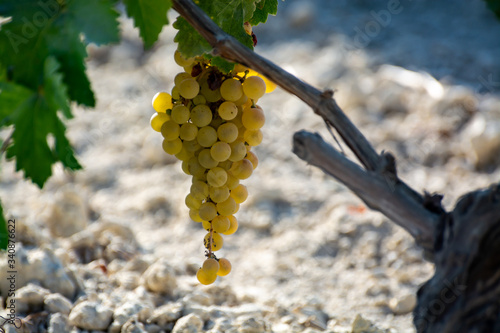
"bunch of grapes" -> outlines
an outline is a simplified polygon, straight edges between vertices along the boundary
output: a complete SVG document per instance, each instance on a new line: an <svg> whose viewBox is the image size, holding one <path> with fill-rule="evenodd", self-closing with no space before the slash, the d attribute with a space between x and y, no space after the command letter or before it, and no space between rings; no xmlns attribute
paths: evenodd
<svg viewBox="0 0 500 333"><path fill-rule="evenodd" d="M264 111L256 103L265 93L274 90L275 85L257 73L237 64L232 72L225 74L207 60L200 58L185 59L177 50L174 57L176 63L184 68L184 72L177 74L174 79L175 85L171 93L159 92L152 99L153 108L157 111L151 118L151 125L154 130L161 133L164 139L162 145L164 151L182 161L182 170L193 178L190 192L184 200L192 220L201 224L207 232L204 241L206 259L197 273L198 280L203 284L212 284L217 277L228 275L232 268L228 259L216 257L214 253L223 247L223 235L232 235L238 228L238 221L234 215L248 196L247 188L239 181L249 178L258 164L258 158L251 149L261 143L263 137L261 129L265 122Z"/></svg>

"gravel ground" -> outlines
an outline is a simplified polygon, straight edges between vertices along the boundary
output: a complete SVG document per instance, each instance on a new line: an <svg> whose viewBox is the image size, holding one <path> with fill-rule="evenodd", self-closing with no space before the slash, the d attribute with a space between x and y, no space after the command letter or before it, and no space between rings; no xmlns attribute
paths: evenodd
<svg viewBox="0 0 500 333"><path fill-rule="evenodd" d="M263 143L255 150L261 162L249 180L245 181L251 195L237 214L241 227L235 235L226 237L222 255L232 260L233 272L207 288L197 283L195 273L203 259L203 229L190 220L183 200L189 190L190 178L182 173L179 162L161 152L161 136L149 128L150 100L156 91L172 89L174 75L180 70L173 61L175 31L168 26L153 51L145 52L130 22L123 20L124 41L120 45L97 49L91 47L88 73L99 102L95 110L75 109L76 117L68 123L68 134L85 169L72 175L55 166L53 176L42 191L14 171L14 164L2 161L0 193L7 217L16 219L18 269L16 309L20 317L26 317L25 331L40 332L323 332L413 332L411 311L418 286L433 274L433 265L422 260L422 252L407 233L378 213L371 212L342 185L300 160L291 152L291 133L303 128L330 137L322 121L300 101L279 89L259 101L267 116ZM400 177L417 190L445 193L444 205L450 209L460 195L500 179L500 63L500 25L486 9L482 1L426 1L287 1L280 4L280 13L263 27L255 28L260 43L255 50L314 86L335 89L338 103L378 150L389 150L397 156ZM7 301L7 257L0 258L0 286L3 302Z"/></svg>

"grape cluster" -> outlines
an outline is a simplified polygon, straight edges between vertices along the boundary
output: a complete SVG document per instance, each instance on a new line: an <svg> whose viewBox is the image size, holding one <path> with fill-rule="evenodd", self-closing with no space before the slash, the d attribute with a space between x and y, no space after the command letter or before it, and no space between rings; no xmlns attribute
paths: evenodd
<svg viewBox="0 0 500 333"><path fill-rule="evenodd" d="M175 62L184 68L184 72L177 74L174 80L175 85L170 94L166 92L159 92L153 98L152 105L156 112L151 118L151 125L154 130L161 133L164 139L162 145L164 151L182 161L182 170L193 178L190 192L184 200L192 220L200 223L207 232L204 241L206 259L197 273L198 280L203 284L212 284L218 276L226 276L231 270L231 264L226 258L216 258L214 253L223 247L223 235L232 235L238 228L238 221L234 215L248 196L247 188L239 181L249 178L258 164L258 158L251 149L261 143L263 137L261 129L265 122L264 111L256 103L265 93L274 90L275 85L259 74L240 65L236 65L232 72L225 74L202 58L185 58L176 50L174 57Z"/></svg>

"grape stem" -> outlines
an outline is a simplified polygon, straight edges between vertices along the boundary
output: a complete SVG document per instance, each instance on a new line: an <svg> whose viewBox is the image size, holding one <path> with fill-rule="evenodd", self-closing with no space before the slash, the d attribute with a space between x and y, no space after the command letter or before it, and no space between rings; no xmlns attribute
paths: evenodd
<svg viewBox="0 0 500 333"><path fill-rule="evenodd" d="M334 100L332 90L321 91L304 82L263 57L255 53L219 28L203 11L190 0L173 0L173 8L197 30L213 47L213 54L221 56L227 60L242 64L262 74L285 90L299 98L311 107L314 112L334 127L344 141L365 168L363 169L341 154L331 154L331 150L326 150L326 144L316 135L294 137L294 152L305 161L319 167L346 185L371 208L379 211L407 230L426 252L428 259L433 260L435 237L440 234L442 212L426 206L427 198L416 192L397 177L394 157L387 153L378 154L359 130L348 118ZM348 170L352 167L358 167L365 177L355 178Z"/></svg>

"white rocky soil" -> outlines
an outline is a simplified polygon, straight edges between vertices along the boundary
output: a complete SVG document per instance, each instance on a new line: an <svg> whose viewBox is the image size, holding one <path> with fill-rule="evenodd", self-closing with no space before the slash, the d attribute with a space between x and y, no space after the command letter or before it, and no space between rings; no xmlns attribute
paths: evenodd
<svg viewBox="0 0 500 333"><path fill-rule="evenodd" d="M68 135L85 170L69 174L58 165L43 190L24 180L12 162L2 160L0 193L6 217L16 220L16 312L24 321L24 332L228 332L249 333L272 332L414 332L411 312L415 304L417 287L433 275L433 265L423 260L410 235L380 214L369 210L341 184L300 160L291 152L292 134L301 129L316 131L335 145L322 120L298 99L279 89L259 100L267 116L262 145L255 149L260 161L252 177L244 182L250 195L237 214L241 229L226 238L221 254L232 262L233 272L210 286L201 286L194 276L204 257L202 227L190 220L184 202L191 180L181 170L180 163L161 150L161 135L150 128L151 98L158 91L172 89L174 76L180 69L173 61L175 30L166 27L153 51L144 52L136 31L129 20L123 19L123 42L116 46L89 50L88 72L99 103L94 111L75 107L75 118L68 122ZM318 88L333 88L339 105L379 151L387 150L396 154L400 177L416 190L443 193L445 207L450 209L461 194L500 181L500 43L500 24L480 1L462 1L446 13L448 7L428 1L400 1L401 11L391 15L367 43L353 47L357 32L378 23L371 11L388 10L390 1L322 1L290 0L280 4L279 15L255 30L260 41L256 51ZM7 257L3 253L0 257L0 287L3 305L8 302ZM5 325L6 332L16 332L12 326Z"/></svg>

